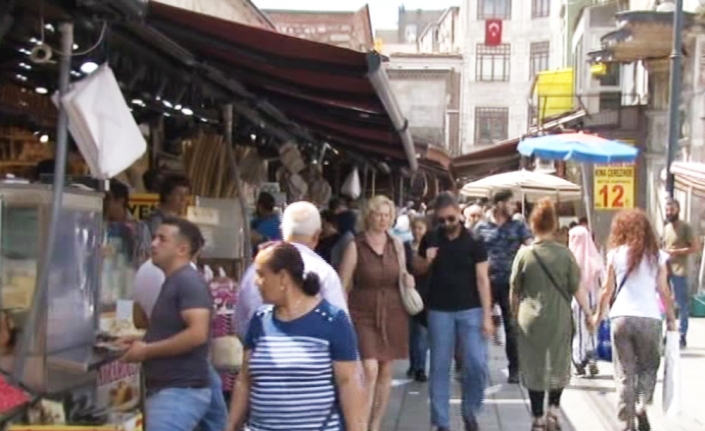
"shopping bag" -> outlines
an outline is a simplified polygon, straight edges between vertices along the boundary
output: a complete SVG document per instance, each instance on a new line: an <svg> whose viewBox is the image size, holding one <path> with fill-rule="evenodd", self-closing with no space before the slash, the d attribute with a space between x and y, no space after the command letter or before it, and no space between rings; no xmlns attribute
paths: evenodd
<svg viewBox="0 0 705 431"><path fill-rule="evenodd" d="M611 331L610 320L605 318L600 324L597 333L597 342L596 355L598 359L605 361L612 361Z"/></svg>
<svg viewBox="0 0 705 431"><path fill-rule="evenodd" d="M663 407L665 415L669 417L674 417L680 412L681 404L681 379L680 356L680 334L676 331L668 331L666 334L666 342L664 354L663 402Z"/></svg>

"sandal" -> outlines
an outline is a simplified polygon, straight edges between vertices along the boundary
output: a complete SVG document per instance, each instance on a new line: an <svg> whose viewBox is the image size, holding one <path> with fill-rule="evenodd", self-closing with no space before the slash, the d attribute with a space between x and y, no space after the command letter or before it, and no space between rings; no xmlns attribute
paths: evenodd
<svg viewBox="0 0 705 431"><path fill-rule="evenodd" d="M562 428L560 422L558 418L555 414L549 412L546 416L546 430L549 431L561 431Z"/></svg>

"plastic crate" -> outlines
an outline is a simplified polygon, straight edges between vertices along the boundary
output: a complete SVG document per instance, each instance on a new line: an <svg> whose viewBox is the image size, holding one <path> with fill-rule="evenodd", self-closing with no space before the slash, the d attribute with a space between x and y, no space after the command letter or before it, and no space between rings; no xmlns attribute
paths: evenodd
<svg viewBox="0 0 705 431"><path fill-rule="evenodd" d="M701 292L694 296L691 302L691 316L696 317L705 318L705 292Z"/></svg>

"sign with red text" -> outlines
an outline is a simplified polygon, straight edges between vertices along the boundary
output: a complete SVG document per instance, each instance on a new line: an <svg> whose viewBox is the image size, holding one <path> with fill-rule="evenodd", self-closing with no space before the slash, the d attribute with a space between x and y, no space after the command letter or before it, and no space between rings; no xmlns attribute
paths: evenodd
<svg viewBox="0 0 705 431"><path fill-rule="evenodd" d="M624 164L595 165L594 170L594 208L597 210L618 210L634 208L635 170L635 164Z"/></svg>

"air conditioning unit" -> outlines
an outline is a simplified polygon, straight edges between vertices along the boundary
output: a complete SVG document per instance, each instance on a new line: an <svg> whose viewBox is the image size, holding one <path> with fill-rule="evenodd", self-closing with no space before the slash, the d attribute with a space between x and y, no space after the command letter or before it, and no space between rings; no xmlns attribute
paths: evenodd
<svg viewBox="0 0 705 431"><path fill-rule="evenodd" d="M76 0L76 4L80 7L85 7L96 13L102 14L106 14L117 17L130 20L134 19L141 20L146 16L148 7L149 0Z"/></svg>
<svg viewBox="0 0 705 431"><path fill-rule="evenodd" d="M534 172L536 172L548 174L552 174L556 172L555 165L554 161L548 160L544 160L539 158L535 158Z"/></svg>

